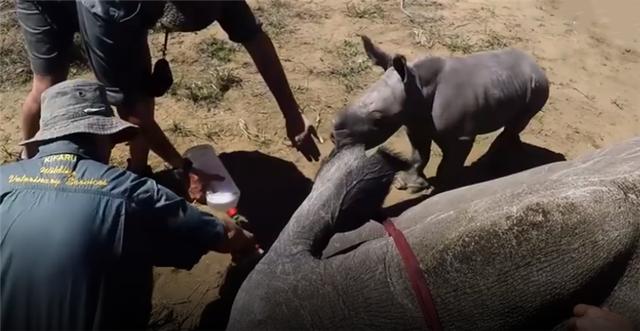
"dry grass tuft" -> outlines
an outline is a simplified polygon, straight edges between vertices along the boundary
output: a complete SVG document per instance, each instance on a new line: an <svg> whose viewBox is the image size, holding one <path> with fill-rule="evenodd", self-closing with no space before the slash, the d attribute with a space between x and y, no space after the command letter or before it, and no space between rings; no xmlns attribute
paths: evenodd
<svg viewBox="0 0 640 331"><path fill-rule="evenodd" d="M209 73L204 80L197 80L189 79L188 83L183 80L176 81L170 90L168 94L188 100L199 105L204 105L210 110L221 101L226 93L232 88L238 86L242 83L242 79L231 69L222 67L223 68L216 68Z"/></svg>
<svg viewBox="0 0 640 331"><path fill-rule="evenodd" d="M385 17L385 13L383 8L379 1L373 0L371 1L362 1L356 2L352 1L346 4L346 16L348 17L362 19L381 19Z"/></svg>
<svg viewBox="0 0 640 331"><path fill-rule="evenodd" d="M370 61L365 55L360 43L352 40L344 40L338 47L331 51L338 59L338 61L334 67L330 70L330 74L337 77L339 81L343 84L347 92L351 92L361 87L363 83L362 80L363 75L371 69L371 65Z"/></svg>

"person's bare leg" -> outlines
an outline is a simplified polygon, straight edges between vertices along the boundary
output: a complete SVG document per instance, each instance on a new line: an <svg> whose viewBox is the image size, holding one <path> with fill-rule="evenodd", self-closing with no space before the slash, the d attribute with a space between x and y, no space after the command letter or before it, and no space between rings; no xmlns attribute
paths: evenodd
<svg viewBox="0 0 640 331"><path fill-rule="evenodd" d="M180 154L171 143L154 118L154 99L150 97L149 98L139 99L135 104L118 106L118 112L122 118L140 127L141 135L130 142L130 149L131 157L129 165L129 170L136 173L145 173L147 166L149 149L153 150L158 156L175 168L180 168L184 165L182 156Z"/></svg>
<svg viewBox="0 0 640 331"><path fill-rule="evenodd" d="M34 74L32 83L32 87L22 106L21 123L22 138L25 140L32 138L39 130L39 125L41 105L41 95L46 89L66 79L67 75L67 71L65 70L57 74L47 75ZM25 144L23 157L29 158L33 157L37 152L37 147Z"/></svg>
<svg viewBox="0 0 640 331"><path fill-rule="evenodd" d="M41 95L47 88L60 82L66 80L69 68L69 51L73 44L74 27L73 20L69 18L74 8L71 2L59 2L54 4L44 1L17 0L15 13L20 25L31 67L33 72L32 87L23 104L21 114L21 125L22 139L31 139L39 130L40 110ZM37 146L24 146L22 153L23 158L33 157L37 152Z"/></svg>

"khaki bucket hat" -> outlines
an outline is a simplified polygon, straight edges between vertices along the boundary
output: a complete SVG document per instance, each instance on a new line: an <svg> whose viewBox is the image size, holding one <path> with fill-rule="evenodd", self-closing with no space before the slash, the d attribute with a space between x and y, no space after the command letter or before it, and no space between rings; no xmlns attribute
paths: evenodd
<svg viewBox="0 0 640 331"><path fill-rule="evenodd" d="M138 127L115 116L113 110L108 103L105 86L96 81L76 79L62 82L49 88L41 96L41 107L40 130L33 138L19 143L22 145L50 140L73 134L83 133L112 136L115 143L127 141L137 134Z"/></svg>

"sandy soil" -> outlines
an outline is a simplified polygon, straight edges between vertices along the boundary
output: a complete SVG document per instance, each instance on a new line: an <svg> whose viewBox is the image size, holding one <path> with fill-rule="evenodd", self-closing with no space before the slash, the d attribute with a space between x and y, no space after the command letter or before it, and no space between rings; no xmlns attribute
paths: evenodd
<svg viewBox="0 0 640 331"><path fill-rule="evenodd" d="M361 48L357 34L367 34L390 52L402 53L411 58L424 54L446 56L509 46L521 48L533 54L545 69L552 83L550 99L543 112L536 116L522 135L531 153L512 157L529 160L518 167L524 168L562 158L570 159L589 151L633 137L640 132L640 24L635 13L640 12L640 2L633 0L600 1L596 0L406 0L406 9L412 14L411 18L402 13L397 0L346 1L342 0L253 0L249 3L263 19L275 42L296 95L308 118L316 122L324 142L320 147L325 156L332 147L328 139L332 116L381 74L381 69L370 67ZM157 100L157 119L181 151L199 143L211 143L221 152L246 151L225 155L233 165L232 175L242 182L244 211L256 219L260 218L265 242L272 241L282 225L307 191L319 164L310 163L286 146L282 120L275 103L244 50L218 41L227 38L218 26L196 33L171 35L168 54L177 83L171 93ZM206 306L205 325L215 325L224 319L226 303L218 298L228 262L226 255L208 254L192 271L157 269L152 329L191 329L199 324L201 313ZM17 83L0 83L0 157L7 162L18 153L20 104L29 90L28 78ZM486 151L496 133L478 137L468 164L472 163ZM402 131L387 142L395 149L407 154L409 148ZM436 147L426 173L432 176L441 156ZM153 52L157 57L163 36L155 32L151 37ZM395 190L388 199L390 204L412 197ZM211 87L239 80L223 95ZM2 49L10 48L18 39L0 36ZM113 162L122 165L127 156L121 147L114 156ZM25 68L10 68L10 79ZM163 166L155 155L151 163L157 169ZM74 75L92 77L87 71L80 69Z"/></svg>

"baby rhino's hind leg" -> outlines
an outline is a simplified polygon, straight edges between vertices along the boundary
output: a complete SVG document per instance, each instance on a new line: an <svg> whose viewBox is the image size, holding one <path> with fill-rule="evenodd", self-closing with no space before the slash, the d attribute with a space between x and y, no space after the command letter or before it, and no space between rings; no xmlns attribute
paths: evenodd
<svg viewBox="0 0 640 331"><path fill-rule="evenodd" d="M548 99L549 93L548 83L542 74L542 78L536 79L537 83L532 85L531 93L526 103L517 113L513 118L506 123L502 132L495 140L487 154L491 159L498 157L502 154L507 154L515 148L521 147L520 133L525 129L535 115L542 110Z"/></svg>
<svg viewBox="0 0 640 331"><path fill-rule="evenodd" d="M494 141L487 152L487 156L493 161L497 160L504 156L509 154L521 146L520 134L527 126L533 117L539 112L540 108L536 108L523 111L506 123L503 130Z"/></svg>
<svg viewBox="0 0 640 331"><path fill-rule="evenodd" d="M465 137L461 138L457 138L444 141L440 144L443 153L443 157L437 169L437 185L436 190L440 192L458 187L462 184L461 177L466 159L472 149L475 137Z"/></svg>

